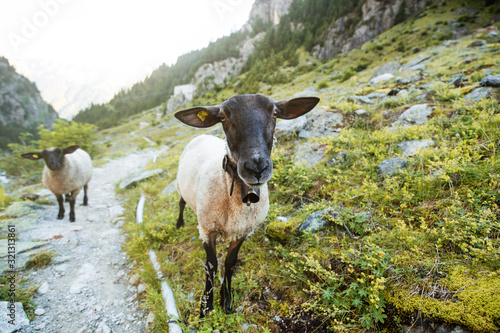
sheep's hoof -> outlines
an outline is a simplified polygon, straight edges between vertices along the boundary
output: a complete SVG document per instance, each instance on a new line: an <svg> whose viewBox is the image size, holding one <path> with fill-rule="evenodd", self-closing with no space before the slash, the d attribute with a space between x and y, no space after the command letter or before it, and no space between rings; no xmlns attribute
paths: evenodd
<svg viewBox="0 0 500 333"><path fill-rule="evenodd" d="M57 217L57 219L61 220L62 218L63 220L64 216L63 214L59 214Z"/></svg>

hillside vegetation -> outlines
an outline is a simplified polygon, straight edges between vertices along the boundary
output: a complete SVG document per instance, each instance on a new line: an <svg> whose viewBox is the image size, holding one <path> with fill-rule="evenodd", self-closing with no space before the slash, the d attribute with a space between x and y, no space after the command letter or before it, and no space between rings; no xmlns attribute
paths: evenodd
<svg viewBox="0 0 500 333"><path fill-rule="evenodd" d="M318 132L307 140L293 135L281 137L273 153L274 175L271 182L271 209L263 227L246 241L240 253L240 268L234 278L236 314L226 315L219 308L201 321L198 316L204 273L203 266L204 254L193 211L187 210L186 227L178 231L175 227L178 211L178 195L161 192L175 177L178 157L188 139L207 130L194 130L177 123L168 115L164 122L157 123L153 113L146 112L132 123L105 132L110 149L126 149L128 131L143 120L153 125L134 134L144 135L157 144L172 146L167 155L162 156L150 167L167 169L167 177L143 183L135 189L123 193L127 198L128 251L142 278L149 286L145 303L155 314L154 332L163 332L168 326L157 278L146 257L149 247L158 250L164 275L174 290L183 324L200 332L225 331L275 332L400 331L413 325L451 330L457 326L475 332L491 332L500 330L500 269L499 176L500 115L498 89L479 86L486 75L500 74L500 46L497 35L479 29L491 20L499 7L481 8L467 2L468 14L463 14L464 3L447 3L429 7L417 17L412 17L359 48L323 63L312 58L302 49L297 67L276 67L275 72L287 73L288 80L285 84L257 82L259 91L280 100L302 91L322 97L320 105L328 114L341 114L343 121L336 134L321 137ZM198 98L194 103L207 105L219 103L240 90L238 84L247 78L247 72L221 90ZM402 65L395 78L373 85L368 83L377 68L395 60ZM416 105L431 109L424 121L410 122L403 128L403 113ZM319 163L312 166L298 160L297 146L310 145L310 151L323 153ZM324 226L312 234L299 231L303 221L314 211L324 221ZM403 158L406 166L395 173L386 175L378 169L381 162L399 157ZM401 142L432 139L432 144L407 156L403 155ZM135 208L141 193L147 198L143 225L135 224ZM474 34L449 42L454 23ZM340 153L345 153L345 163L326 163ZM477 93L486 88L488 96L474 100L469 93ZM373 104L365 104L357 97L371 95ZM413 71L401 69L420 62L422 66ZM223 261L224 245L219 245L219 259ZM451 83L458 77L462 78L457 86Z"/></svg>

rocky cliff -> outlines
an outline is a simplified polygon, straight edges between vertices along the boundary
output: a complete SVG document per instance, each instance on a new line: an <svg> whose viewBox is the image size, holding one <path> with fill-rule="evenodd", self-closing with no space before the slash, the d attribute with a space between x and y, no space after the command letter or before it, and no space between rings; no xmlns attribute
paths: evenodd
<svg viewBox="0 0 500 333"><path fill-rule="evenodd" d="M294 0L257 0L254 4L251 10L249 20L249 24L260 18L264 23L271 23L275 25L279 24L281 16L287 14L291 5Z"/></svg>
<svg viewBox="0 0 500 333"><path fill-rule="evenodd" d="M22 132L27 132L36 133L37 126L42 124L50 128L58 116L52 106L43 100L35 84L16 72L14 68L9 63L7 59L0 57L0 148L5 148L7 143L17 141L18 135Z"/></svg>
<svg viewBox="0 0 500 333"><path fill-rule="evenodd" d="M317 58L326 60L331 58L338 53L346 53L372 39L383 32L389 29L407 16L415 13L424 8L428 1L426 0L397 0L389 3L382 0L366 0L362 6L361 14L354 12L339 18L333 22L327 30L323 44L315 46L312 54Z"/></svg>

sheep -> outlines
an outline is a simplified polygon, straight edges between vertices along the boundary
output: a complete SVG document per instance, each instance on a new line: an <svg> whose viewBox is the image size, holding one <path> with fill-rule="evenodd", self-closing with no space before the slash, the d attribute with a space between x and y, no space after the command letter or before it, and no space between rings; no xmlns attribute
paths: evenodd
<svg viewBox="0 0 500 333"><path fill-rule="evenodd" d="M200 317L203 317L213 309L213 284L217 270L216 239L218 235L230 241L228 252L225 259L223 284L220 293L221 297L220 304L226 313L233 312L231 281L239 250L246 237L251 235L263 222L267 215L269 204L267 181L272 177L273 166L270 156L272 151L276 118L291 119L296 118L312 110L320 100L316 97L306 97L275 101L264 95L258 94L235 95L218 106L195 107L176 112L174 116L183 123L198 128L209 127L221 122L226 136L226 141L210 135L200 135L188 143L180 157L177 176L177 189L180 195L177 229L184 225L183 213L186 203L197 214L199 235L203 243L206 254L206 281L200 309ZM232 194L241 192L241 196Z"/></svg>
<svg viewBox="0 0 500 333"><path fill-rule="evenodd" d="M45 149L40 152L34 152L22 154L22 157L32 160L44 159L45 163L42 176L42 183L56 196L59 206L58 219L63 219L65 211L63 204L64 200L62 195L65 195L66 200L70 205L70 222L75 222L75 213L74 208L76 198L83 186L84 192L83 206L88 206L88 195L87 197L88 184L92 176L92 162L88 153L79 148L79 144L62 149L53 147Z"/></svg>

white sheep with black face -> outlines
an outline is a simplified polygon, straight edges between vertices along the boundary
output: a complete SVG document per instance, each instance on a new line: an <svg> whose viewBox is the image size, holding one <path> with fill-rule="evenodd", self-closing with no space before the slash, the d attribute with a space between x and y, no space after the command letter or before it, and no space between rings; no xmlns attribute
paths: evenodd
<svg viewBox="0 0 500 333"><path fill-rule="evenodd" d="M43 158L45 162L42 177L43 184L56 196L59 206L58 219L63 219L65 210L63 205L65 196L70 205L70 222L75 222L75 214L74 210L76 197L83 187L84 193L83 205L88 205L88 198L87 194L88 186L92 176L92 162L90 156L84 150L80 149L78 145L74 145L63 149L53 147L45 149L40 152L34 152L22 154L22 157L33 160L39 160Z"/></svg>
<svg viewBox="0 0 500 333"><path fill-rule="evenodd" d="M201 318L213 309L213 283L217 269L216 238L219 235L231 241L225 263L224 279L221 291L221 307L228 313L232 311L231 280L239 249L246 237L254 232L262 223L267 215L269 204L267 182L272 176L273 166L270 155L272 149L276 118L294 119L312 110L320 100L315 97L308 97L277 101L261 94L233 96L218 106L197 107L177 112L174 116L187 125L198 127L209 127L221 122L226 136L226 141L210 135L202 135L195 138L186 146L179 160L177 180L177 188L181 196L179 205L180 212L176 227L180 228L184 224L183 211L186 203L196 212L198 220L198 229L207 255L206 272L206 284L200 312Z"/></svg>

